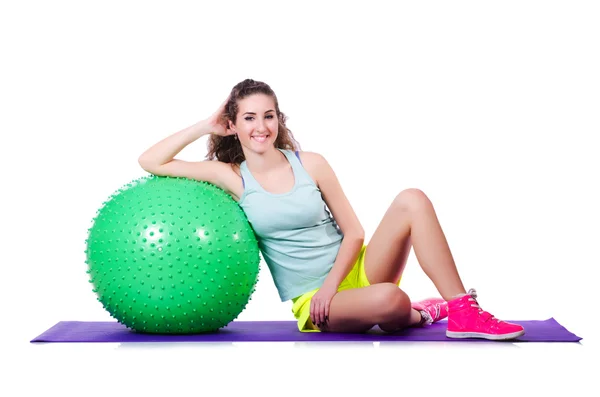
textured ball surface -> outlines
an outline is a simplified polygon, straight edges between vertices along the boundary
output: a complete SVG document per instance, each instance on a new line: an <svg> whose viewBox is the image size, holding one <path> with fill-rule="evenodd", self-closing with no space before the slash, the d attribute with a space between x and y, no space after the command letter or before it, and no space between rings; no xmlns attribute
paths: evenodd
<svg viewBox="0 0 600 397"><path fill-rule="evenodd" d="M114 193L101 207L94 218L86 242L87 272L98 299L111 316L126 326L139 332L175 334L209 332L217 330L235 319L245 308L253 292L257 281L260 260L258 244L253 231L244 213L236 202L223 190L211 184L183 178L159 177L150 175L131 182Z"/></svg>

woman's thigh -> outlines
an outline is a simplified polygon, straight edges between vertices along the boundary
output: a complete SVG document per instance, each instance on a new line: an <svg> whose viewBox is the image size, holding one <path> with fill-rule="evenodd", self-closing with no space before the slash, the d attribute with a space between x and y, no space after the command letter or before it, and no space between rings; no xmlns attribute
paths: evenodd
<svg viewBox="0 0 600 397"><path fill-rule="evenodd" d="M407 262L412 246L411 234L412 214L430 206L428 197L421 191L417 189L406 189L397 195L387 210L369 242L365 256L365 272L371 284L386 282L397 283L401 277Z"/></svg>

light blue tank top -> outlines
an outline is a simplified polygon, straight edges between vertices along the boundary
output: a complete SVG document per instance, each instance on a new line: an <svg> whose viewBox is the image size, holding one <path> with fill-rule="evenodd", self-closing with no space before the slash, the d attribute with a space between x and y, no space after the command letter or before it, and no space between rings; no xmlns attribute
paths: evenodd
<svg viewBox="0 0 600 397"><path fill-rule="evenodd" d="M245 161L240 164L241 175L244 183L244 191L239 202L256 234L262 255L269 268L281 300L286 301L307 292L320 287L331 269L336 258L343 238L343 234L328 210L319 189L302 165L297 152L280 149L291 165L296 180L292 189L286 193L276 194L265 191L251 174Z"/></svg>

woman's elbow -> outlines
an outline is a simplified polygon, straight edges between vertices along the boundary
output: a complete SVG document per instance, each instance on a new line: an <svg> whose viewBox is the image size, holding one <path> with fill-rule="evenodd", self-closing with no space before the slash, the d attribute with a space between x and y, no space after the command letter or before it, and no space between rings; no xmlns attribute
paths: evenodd
<svg viewBox="0 0 600 397"><path fill-rule="evenodd" d="M138 163L144 170L147 166L147 161L146 157L145 158L144 154L143 154L138 157Z"/></svg>
<svg viewBox="0 0 600 397"><path fill-rule="evenodd" d="M148 156L142 155L138 158L138 163L141 168L146 171L151 173L155 171L156 167L156 164L149 159Z"/></svg>

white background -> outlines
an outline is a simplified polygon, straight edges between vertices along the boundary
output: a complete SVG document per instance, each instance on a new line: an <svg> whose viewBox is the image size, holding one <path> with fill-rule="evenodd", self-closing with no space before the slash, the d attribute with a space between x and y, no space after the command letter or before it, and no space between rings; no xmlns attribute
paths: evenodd
<svg viewBox="0 0 600 397"><path fill-rule="evenodd" d="M254 0L249 2L7 1L0 6L0 129L2 136L2 282L2 360L8 396L49 390L69 395L100 395L108 393L246 393L252 390L268 394L423 392L430 390L459 395L484 389L486 395L503 395L501 386L523 381L530 391L584 391L592 370L581 361L590 358L599 338L595 286L600 254L598 173L600 169L596 139L600 129L600 11L593 1L473 1L383 2L283 2ZM265 344L128 346L124 345L33 345L28 342L60 320L112 320L91 291L84 262L85 237L95 212L111 193L129 181L145 174L136 161L144 150L162 138L210 115L238 82L248 77L268 83L276 92L290 128L305 150L320 152L331 162L369 238L395 195L406 188L420 188L432 199L467 288L477 288L482 306L500 318L515 320L555 319L585 340L578 344L397 344L337 345ZM264 262L256 292L239 320L292 320L291 303L281 303ZM438 294L411 254L402 287L415 299ZM207 151L205 137L180 153L181 159L201 160Z"/></svg>

